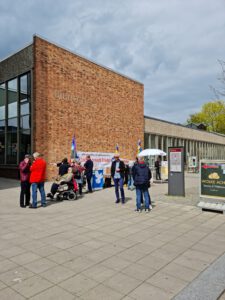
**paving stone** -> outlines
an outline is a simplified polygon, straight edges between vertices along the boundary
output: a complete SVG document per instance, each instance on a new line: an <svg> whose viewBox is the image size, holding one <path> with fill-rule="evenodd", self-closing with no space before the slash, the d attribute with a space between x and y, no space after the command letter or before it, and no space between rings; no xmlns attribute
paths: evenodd
<svg viewBox="0 0 225 300"><path fill-rule="evenodd" d="M0 262L0 273L2 273L15 268L19 266L18 265L10 260L6 259L2 260Z"/></svg>
<svg viewBox="0 0 225 300"><path fill-rule="evenodd" d="M52 268L57 265L56 263L52 262L52 261L45 258L41 258L41 259L36 260L30 263L24 265L24 267L37 274L45 271L51 268Z"/></svg>
<svg viewBox="0 0 225 300"><path fill-rule="evenodd" d="M22 253L26 252L26 250L22 248L17 246L12 246L14 247L10 247L6 249L1 250L1 256L4 256L6 258L10 258L14 256L16 256Z"/></svg>
<svg viewBox="0 0 225 300"><path fill-rule="evenodd" d="M104 285L109 287L115 290L120 292L121 294L125 295L127 294L141 284L142 281L138 280L126 275L127 274L118 273L116 274L110 278L105 280L103 283Z"/></svg>
<svg viewBox="0 0 225 300"><path fill-rule="evenodd" d="M157 272L158 271L149 267L144 266L139 264L134 263L129 266L121 271L123 273L127 275L142 281L144 281L151 276Z"/></svg>
<svg viewBox="0 0 225 300"><path fill-rule="evenodd" d="M98 265L93 266L89 268L83 272L81 273L88 277L92 279L101 283L102 282L111 277L118 272L114 270L106 267L102 265L98 264Z"/></svg>
<svg viewBox="0 0 225 300"><path fill-rule="evenodd" d="M82 295L80 299L85 300L97 300L95 299L102 300L114 300L125 299L122 294L121 294L117 291L111 289L101 284L90 290Z"/></svg>
<svg viewBox="0 0 225 300"><path fill-rule="evenodd" d="M75 296L66 291L61 288L57 286L54 286L43 292L42 292L35 296L29 299L34 300L70 300L74 300L76 299Z"/></svg>
<svg viewBox="0 0 225 300"><path fill-rule="evenodd" d="M169 298L173 297L175 295L185 287L188 283L188 282L182 280L167 274L162 271L159 271L154 275L149 278L146 282L159 288L167 293Z"/></svg>
<svg viewBox="0 0 225 300"><path fill-rule="evenodd" d="M40 276L43 277L49 281L55 284L57 284L75 275L73 271L72 270L65 267L61 265L58 265L46 271L41 273Z"/></svg>
<svg viewBox="0 0 225 300"><path fill-rule="evenodd" d="M30 252L28 252L12 257L11 260L18 264L23 265L36 260L41 258L40 256L34 253Z"/></svg>
<svg viewBox="0 0 225 300"><path fill-rule="evenodd" d="M9 286L15 285L16 283L21 282L30 277L34 276L34 273L33 273L25 268L21 266L17 266L19 267L10 270L4 273L1 273L0 276L0 280Z"/></svg>
<svg viewBox="0 0 225 300"><path fill-rule="evenodd" d="M73 294L79 296L83 294L93 288L97 286L99 283L83 275L79 274L60 283L59 286Z"/></svg>
<svg viewBox="0 0 225 300"><path fill-rule="evenodd" d="M37 275L35 276L34 276L14 285L13 284L13 289L25 297L29 298L47 289L53 285L53 284Z"/></svg>
<svg viewBox="0 0 225 300"><path fill-rule="evenodd" d="M3 300L23 300L27 299L10 288L6 288L1 290L0 291L0 299Z"/></svg>
<svg viewBox="0 0 225 300"><path fill-rule="evenodd" d="M199 272L190 268L179 265L173 262L172 262L166 266L162 269L160 270L163 272L179 279L181 279L188 282L192 281L194 278L198 276Z"/></svg>
<svg viewBox="0 0 225 300"><path fill-rule="evenodd" d="M167 293L161 289L147 283L143 283L134 290L129 294L127 295L129 296L133 299L142 300L148 300L153 299L162 300L166 300L170 299Z"/></svg>

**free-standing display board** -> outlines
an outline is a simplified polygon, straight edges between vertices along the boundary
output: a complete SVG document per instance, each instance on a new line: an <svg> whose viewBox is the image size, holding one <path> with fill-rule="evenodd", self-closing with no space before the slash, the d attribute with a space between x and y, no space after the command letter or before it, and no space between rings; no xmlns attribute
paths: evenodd
<svg viewBox="0 0 225 300"><path fill-rule="evenodd" d="M184 147L169 147L168 149L169 157L168 155L169 166L168 187L168 195L183 196L185 196L184 172Z"/></svg>

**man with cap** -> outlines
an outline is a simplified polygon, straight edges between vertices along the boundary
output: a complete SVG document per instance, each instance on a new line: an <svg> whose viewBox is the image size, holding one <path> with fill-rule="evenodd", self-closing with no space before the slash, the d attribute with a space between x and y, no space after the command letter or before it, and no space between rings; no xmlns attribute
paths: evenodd
<svg viewBox="0 0 225 300"><path fill-rule="evenodd" d="M30 184L29 180L30 176L30 155L26 154L24 158L20 163L19 165L20 177L21 186L20 199L20 207L24 207L29 206L30 200ZM25 201L24 203L24 199L25 197Z"/></svg>
<svg viewBox="0 0 225 300"><path fill-rule="evenodd" d="M114 161L112 162L111 169L111 177L113 178L115 187L116 202L114 203L118 203L120 202L119 193L119 189L120 187L121 201L123 205L125 202L125 196L123 186L124 182L125 170L125 166L124 162L120 160L119 155L119 153L115 153L114 157Z"/></svg>

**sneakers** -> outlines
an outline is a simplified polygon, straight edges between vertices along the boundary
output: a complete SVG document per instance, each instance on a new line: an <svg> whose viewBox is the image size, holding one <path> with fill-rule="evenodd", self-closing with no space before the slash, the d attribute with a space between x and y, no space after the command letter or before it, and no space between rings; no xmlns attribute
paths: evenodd
<svg viewBox="0 0 225 300"><path fill-rule="evenodd" d="M152 206L150 204L149 208L145 208L146 213L147 212L150 212L152 210Z"/></svg>
<svg viewBox="0 0 225 300"><path fill-rule="evenodd" d="M46 204L42 204L41 207L46 207L47 205Z"/></svg>

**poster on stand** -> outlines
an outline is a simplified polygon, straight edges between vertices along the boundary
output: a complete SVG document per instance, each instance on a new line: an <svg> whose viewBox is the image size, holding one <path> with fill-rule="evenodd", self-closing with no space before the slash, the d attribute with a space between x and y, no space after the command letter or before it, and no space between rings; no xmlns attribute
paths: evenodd
<svg viewBox="0 0 225 300"><path fill-rule="evenodd" d="M200 168L201 172L200 177L200 197L209 198L214 198L218 199L225 200L225 161L209 160L201 160L200 163Z"/></svg>
<svg viewBox="0 0 225 300"><path fill-rule="evenodd" d="M95 170L93 173L92 182L92 186L93 190L98 190L103 189L104 181L103 170L99 169L100 170Z"/></svg>

